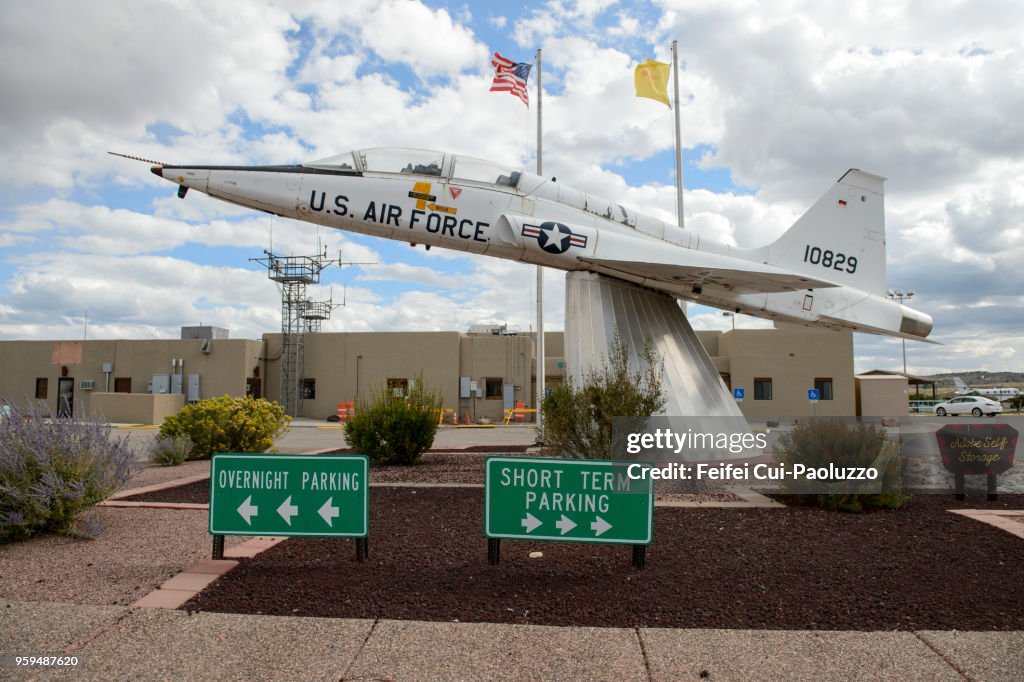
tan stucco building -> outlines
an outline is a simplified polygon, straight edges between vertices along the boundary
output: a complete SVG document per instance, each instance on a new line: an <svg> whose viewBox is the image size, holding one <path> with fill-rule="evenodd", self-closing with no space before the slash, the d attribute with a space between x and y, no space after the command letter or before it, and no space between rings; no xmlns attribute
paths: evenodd
<svg viewBox="0 0 1024 682"><path fill-rule="evenodd" d="M280 395L281 333L271 333L258 340L228 339L225 334L169 340L0 341L0 399L10 402L38 401L54 412L68 403L76 415L100 412L114 422L157 423L190 400L223 395L255 395L276 400ZM505 409L519 402L534 407L534 334L511 334L499 326L474 333L430 332L318 333L305 335L302 417L324 419L336 413L338 403L356 401L382 385L400 391L419 378L441 394L444 404L463 418L501 420ZM847 416L857 414L851 334L794 327L697 333L729 389L744 388L741 411L753 419L814 414ZM545 334L545 368L548 387L562 382L565 372L562 332ZM812 407L806 392L818 387L822 399Z"/></svg>

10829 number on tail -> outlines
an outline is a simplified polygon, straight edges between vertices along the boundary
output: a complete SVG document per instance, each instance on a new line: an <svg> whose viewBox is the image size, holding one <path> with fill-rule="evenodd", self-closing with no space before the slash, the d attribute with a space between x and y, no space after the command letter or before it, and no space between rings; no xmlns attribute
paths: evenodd
<svg viewBox="0 0 1024 682"><path fill-rule="evenodd" d="M817 246L805 245L805 251L803 261L829 269L852 274L856 272L858 262L856 256L848 256L840 252L827 249L823 249Z"/></svg>

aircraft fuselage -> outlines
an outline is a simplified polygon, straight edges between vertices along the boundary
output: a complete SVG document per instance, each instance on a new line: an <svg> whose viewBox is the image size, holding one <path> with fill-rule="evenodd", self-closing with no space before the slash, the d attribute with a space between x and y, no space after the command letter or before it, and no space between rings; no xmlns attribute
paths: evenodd
<svg viewBox="0 0 1024 682"><path fill-rule="evenodd" d="M295 219L362 234L524 262L565 270L589 270L638 284L687 300L745 314L793 323L922 339L931 331L931 317L884 297L884 226L880 177L852 171L779 241L757 249L740 249L703 238L691 231L526 172L508 171L488 162L436 153L436 162L378 171L366 160L385 151L397 155L404 150L369 150L300 166L239 167L157 165L152 172L181 186L236 204Z"/></svg>

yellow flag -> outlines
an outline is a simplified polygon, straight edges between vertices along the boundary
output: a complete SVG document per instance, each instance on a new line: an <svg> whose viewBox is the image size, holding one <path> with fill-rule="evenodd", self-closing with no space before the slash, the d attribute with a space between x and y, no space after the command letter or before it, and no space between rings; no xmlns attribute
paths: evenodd
<svg viewBox="0 0 1024 682"><path fill-rule="evenodd" d="M667 106L671 106L667 93L667 86L671 65L650 59L646 60L637 66L635 72L635 82L636 96L652 99L663 103Z"/></svg>

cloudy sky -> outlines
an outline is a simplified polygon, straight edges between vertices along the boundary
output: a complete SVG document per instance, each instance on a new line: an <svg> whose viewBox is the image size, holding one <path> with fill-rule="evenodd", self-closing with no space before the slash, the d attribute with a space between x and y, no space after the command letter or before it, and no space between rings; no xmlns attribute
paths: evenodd
<svg viewBox="0 0 1024 682"><path fill-rule="evenodd" d="M233 337L252 338L280 328L279 293L253 259L272 244L279 254L310 254L321 244L346 261L375 263L331 269L317 297L346 303L323 328L330 331L465 329L476 322L533 327L534 275L528 266L313 228L226 205L194 192L183 201L145 165L108 155L109 149L169 163L293 163L369 146L411 146L447 150L533 169L535 161L535 115L512 96L489 92L491 52L531 63L538 47L544 54L544 167L561 182L668 220L674 219L672 117L664 105L632 96L632 69L647 56L670 62L670 41L679 40L687 226L708 237L743 246L761 246L777 237L850 166L886 176L889 286L916 290L911 304L935 317L935 346L907 343L908 369L920 373L973 369L1024 371L1024 4L1000 0L896 2L702 0L637 2L590 0L510 3L391 0L220 0L50 1L6 0L0 11L0 339L175 338L183 324L228 326ZM856 335L857 370L900 366L900 341ZM562 274L551 270L545 283L547 329L562 326ZM731 323L714 309L693 308L690 316L696 329L725 328ZM739 317L738 327L764 326L757 318Z"/></svg>

